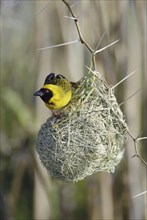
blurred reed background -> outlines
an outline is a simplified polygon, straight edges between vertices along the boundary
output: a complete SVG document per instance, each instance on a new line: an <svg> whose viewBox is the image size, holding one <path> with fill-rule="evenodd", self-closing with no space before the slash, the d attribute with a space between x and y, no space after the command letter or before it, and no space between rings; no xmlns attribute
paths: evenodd
<svg viewBox="0 0 147 220"><path fill-rule="evenodd" d="M79 39L73 20L65 17L71 15L62 1L18 1L14 0L1 2L1 81L1 117L0 180L0 215L2 220L13 219L20 220L39 219L83 219L88 220L111 219L147 219L146 207L147 203L146 194L135 198L133 196L145 191L147 187L146 167L137 157L131 158L135 152L132 139L128 138L124 158L117 168L115 174L97 173L77 183L68 183L60 182L50 177L42 166L35 152L35 140L39 127L50 116L50 112L44 105L42 101L33 97L33 93L42 85L45 77L48 73L53 72L65 75L69 80L78 81L87 71L84 65L90 66L90 55L88 51L80 42L66 46L41 50L36 49ZM118 43L102 52L96 55L96 62L97 70L105 77L109 84L114 85L132 71L137 69L136 73L116 88L115 94L119 104L138 90L143 89L122 105L121 108L126 116L127 121L131 134L135 137L139 135L147 137L146 116L146 104L147 99L146 84L147 68L146 64L147 30L146 22L147 18L147 2L142 0L138 1L108 1L99 0L95 1L70 1L71 6L78 18L82 33L87 42L94 48L100 43L99 49L120 38ZM140 153L145 161L147 161L147 155L146 140L141 140L138 145Z"/></svg>

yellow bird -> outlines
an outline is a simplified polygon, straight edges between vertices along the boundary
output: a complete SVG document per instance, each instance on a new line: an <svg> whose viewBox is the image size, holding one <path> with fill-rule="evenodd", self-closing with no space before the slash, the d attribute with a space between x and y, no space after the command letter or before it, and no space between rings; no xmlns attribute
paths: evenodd
<svg viewBox="0 0 147 220"><path fill-rule="evenodd" d="M41 89L34 93L34 96L41 96L39 97L43 100L45 104L50 110L54 110L59 109L67 105L71 99L72 95L71 87L71 83L63 76L59 74L57 75L53 74L55 73L50 73L46 78L44 84L44 85Z"/></svg>

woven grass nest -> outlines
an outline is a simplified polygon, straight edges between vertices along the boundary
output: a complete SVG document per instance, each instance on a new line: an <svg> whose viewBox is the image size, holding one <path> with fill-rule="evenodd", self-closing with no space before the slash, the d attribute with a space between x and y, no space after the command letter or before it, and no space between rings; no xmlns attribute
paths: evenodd
<svg viewBox="0 0 147 220"><path fill-rule="evenodd" d="M53 116L46 121L46 123L42 125L38 135L36 148L40 158L50 175L60 180L67 181L78 181L98 171L110 172L114 172L116 166L122 158L124 151L124 142L125 142L128 129L121 111L111 88L107 84L98 72L90 72L78 82L78 87L73 90L72 98L69 104L61 110L59 111L60 117Z"/></svg>

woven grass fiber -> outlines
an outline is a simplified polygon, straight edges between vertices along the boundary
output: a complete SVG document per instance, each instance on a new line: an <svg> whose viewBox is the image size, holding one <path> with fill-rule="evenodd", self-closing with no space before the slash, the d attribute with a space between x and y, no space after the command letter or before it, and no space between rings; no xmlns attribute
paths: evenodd
<svg viewBox="0 0 147 220"><path fill-rule="evenodd" d="M98 72L90 72L78 82L78 87L73 89L72 99L68 105L59 111L60 117L53 116L47 120L45 124L42 125L38 134L36 148L41 161L46 168L50 175L56 178L67 182L72 181L78 181L98 171L110 172L114 172L117 165L122 159L124 151L124 142L125 142L128 129L122 113L111 88L107 84Z"/></svg>

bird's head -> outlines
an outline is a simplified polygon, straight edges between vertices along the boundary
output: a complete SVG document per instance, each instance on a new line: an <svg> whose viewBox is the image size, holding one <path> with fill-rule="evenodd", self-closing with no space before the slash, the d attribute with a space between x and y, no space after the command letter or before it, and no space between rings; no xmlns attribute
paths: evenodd
<svg viewBox="0 0 147 220"><path fill-rule="evenodd" d="M41 88L41 89L34 93L34 96L40 96L40 97L45 103L49 103L48 102L53 96L53 92L49 89L45 88Z"/></svg>

